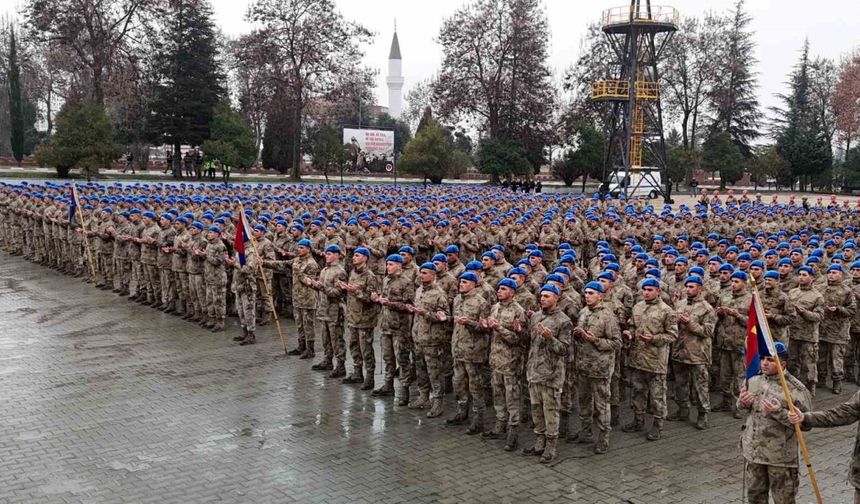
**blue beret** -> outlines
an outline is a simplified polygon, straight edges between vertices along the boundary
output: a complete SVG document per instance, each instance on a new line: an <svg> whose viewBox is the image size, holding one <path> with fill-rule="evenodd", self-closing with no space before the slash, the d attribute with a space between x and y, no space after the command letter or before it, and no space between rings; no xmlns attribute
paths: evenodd
<svg viewBox="0 0 860 504"><path fill-rule="evenodd" d="M727 271L732 272L734 271L734 267L730 264L724 264L722 265L721 265L718 271L720 272Z"/></svg>
<svg viewBox="0 0 860 504"><path fill-rule="evenodd" d="M740 260L745 260L749 261L753 259L752 258L751 254L745 252L740 254L739 254L737 259Z"/></svg>
<svg viewBox="0 0 860 504"><path fill-rule="evenodd" d="M462 273L459 278L461 280L466 280L475 283L479 282L478 281L478 275L471 271L467 271L463 273Z"/></svg>
<svg viewBox="0 0 860 504"><path fill-rule="evenodd" d="M404 262L404 258L401 255L397 254L391 254L386 258L386 262L393 262L401 264Z"/></svg>
<svg viewBox="0 0 860 504"><path fill-rule="evenodd" d="M354 253L364 255L369 258L371 256L371 252L367 248L363 247L359 247L355 249Z"/></svg>
<svg viewBox="0 0 860 504"><path fill-rule="evenodd" d="M527 272L523 269L518 267L514 267L516 268L512 268L508 273L508 276L517 275L527 276Z"/></svg>
<svg viewBox="0 0 860 504"><path fill-rule="evenodd" d="M788 258L783 258L778 261L778 266L787 265L791 266L792 264L791 260Z"/></svg>
<svg viewBox="0 0 860 504"><path fill-rule="evenodd" d="M528 255L528 257L538 257L542 258L544 257L544 253L542 251L538 250L532 250Z"/></svg>
<svg viewBox="0 0 860 504"><path fill-rule="evenodd" d="M493 261L497 261L498 260L496 254L491 251L487 251L482 254L481 258L489 258L493 260Z"/></svg>
<svg viewBox="0 0 860 504"><path fill-rule="evenodd" d="M619 264L615 263L611 263L604 265L603 270L606 271L620 272L621 268Z"/></svg>
<svg viewBox="0 0 860 504"><path fill-rule="evenodd" d="M564 277L559 274L554 273L546 276L546 277L543 282L548 282L553 281L558 283L565 284L566 283Z"/></svg>
<svg viewBox="0 0 860 504"><path fill-rule="evenodd" d="M170 222L174 222L174 218L172 214L168 213L165 213L161 215L161 218L166 220Z"/></svg>
<svg viewBox="0 0 860 504"><path fill-rule="evenodd" d="M468 271L481 271L483 268L481 262L474 260L467 262L465 269Z"/></svg>
<svg viewBox="0 0 860 504"><path fill-rule="evenodd" d="M340 247L336 244L333 244L328 246L324 249L324 252L329 253L336 253L340 255L341 251Z"/></svg>
<svg viewBox="0 0 860 504"><path fill-rule="evenodd" d="M602 286L604 285L599 282L595 281L590 281L592 282L589 282L585 285L584 290L589 290L589 289L600 293L604 293L605 291L604 287Z"/></svg>
<svg viewBox="0 0 860 504"><path fill-rule="evenodd" d="M254 230L264 233L268 230L267 229L264 225L260 224L254 226Z"/></svg>
<svg viewBox="0 0 860 504"><path fill-rule="evenodd" d="M680 256L682 257L678 257L675 261L675 264L688 264L689 262L689 261L686 257Z"/></svg>
<svg viewBox="0 0 860 504"><path fill-rule="evenodd" d="M779 280L779 273L775 271L771 270L772 271L766 271L764 274L764 278L771 278L775 280Z"/></svg>
<svg viewBox="0 0 860 504"><path fill-rule="evenodd" d="M708 262L715 262L719 264L723 264L723 262L724 262L722 258L718 256L713 256L709 258Z"/></svg>
<svg viewBox="0 0 860 504"><path fill-rule="evenodd" d="M844 270L841 264L832 264L828 267L827 271L828 273L831 271L836 271L843 272Z"/></svg>
<svg viewBox="0 0 860 504"><path fill-rule="evenodd" d="M705 274L705 269L699 266L695 266L689 269L690 276L691 275L695 275L704 276Z"/></svg>
<svg viewBox="0 0 860 504"><path fill-rule="evenodd" d="M208 231L213 232L220 234L221 230L219 226L217 226L213 225L208 228Z"/></svg>
<svg viewBox="0 0 860 504"><path fill-rule="evenodd" d="M308 239L302 239L298 241L297 246L299 246L308 248L312 248L312 244L310 240Z"/></svg>
<svg viewBox="0 0 860 504"><path fill-rule="evenodd" d="M782 342L774 342L774 347L777 353L777 356L783 359L787 358L788 356L788 351L786 345Z"/></svg>
<svg viewBox="0 0 860 504"><path fill-rule="evenodd" d="M656 268L653 268L646 270L645 275L649 275L653 276L657 278L661 278L662 274L660 270Z"/></svg>
<svg viewBox="0 0 860 504"><path fill-rule="evenodd" d="M765 268L763 261L759 260L755 260L750 263L750 267L757 267L763 269Z"/></svg>
<svg viewBox="0 0 860 504"><path fill-rule="evenodd" d="M143 212L142 216L154 220L156 217L155 213L151 211L146 211L144 212ZM106 211L110 212L111 210L110 208L106 208L102 211Z"/></svg>
<svg viewBox="0 0 860 504"><path fill-rule="evenodd" d="M685 279L684 284L685 286L690 283L694 283L699 285L703 285L703 281L701 277L697 276L693 275L695 276L690 276Z"/></svg>
<svg viewBox="0 0 860 504"><path fill-rule="evenodd" d="M421 265L419 269L424 269L429 270L434 272L438 271L434 263L430 262L426 262Z"/></svg>
<svg viewBox="0 0 860 504"><path fill-rule="evenodd" d="M660 283L657 279L653 278L647 278L641 282L640 288L650 287L659 288L660 288Z"/></svg>
<svg viewBox="0 0 860 504"><path fill-rule="evenodd" d="M497 288L500 287L507 287L515 291L518 287L517 282L510 278L502 278L498 283Z"/></svg>
<svg viewBox="0 0 860 504"><path fill-rule="evenodd" d="M549 292L556 295L556 296L560 296L560 290L555 286L551 284L546 284L540 289L540 293L547 292Z"/></svg>
<svg viewBox="0 0 860 504"><path fill-rule="evenodd" d="M204 224L198 221L194 221L191 226L200 230L203 230L204 228Z"/></svg>
<svg viewBox="0 0 860 504"><path fill-rule="evenodd" d="M415 255L414 250L411 246L403 246L398 249L398 253L407 253L413 256Z"/></svg>
<svg viewBox="0 0 860 504"><path fill-rule="evenodd" d="M445 255L440 253L441 254L435 254L431 259L432 262L447 262L447 259Z"/></svg>
<svg viewBox="0 0 860 504"><path fill-rule="evenodd" d="M731 276L730 278L734 279L738 279L745 282L748 280L748 275L746 272L742 271L735 271Z"/></svg>
<svg viewBox="0 0 860 504"><path fill-rule="evenodd" d="M444 253L447 254L459 254L460 252L459 247L456 245L449 245L445 248Z"/></svg>
<svg viewBox="0 0 860 504"><path fill-rule="evenodd" d="M605 271L598 274L597 277L598 280L604 279L615 282L616 278L614 272L610 271Z"/></svg>

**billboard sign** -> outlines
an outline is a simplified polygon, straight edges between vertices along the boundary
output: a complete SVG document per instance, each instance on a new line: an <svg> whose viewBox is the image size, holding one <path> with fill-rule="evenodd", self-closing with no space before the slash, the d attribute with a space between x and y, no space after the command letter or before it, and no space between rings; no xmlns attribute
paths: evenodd
<svg viewBox="0 0 860 504"><path fill-rule="evenodd" d="M394 131L366 129L351 129L345 128L343 131L343 143L351 145L356 150L364 157L378 159L389 159L393 158L394 144Z"/></svg>

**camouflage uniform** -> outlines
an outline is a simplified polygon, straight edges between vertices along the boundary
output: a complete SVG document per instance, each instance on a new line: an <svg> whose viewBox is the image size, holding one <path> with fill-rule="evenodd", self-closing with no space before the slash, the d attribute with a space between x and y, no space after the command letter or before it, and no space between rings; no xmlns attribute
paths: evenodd
<svg viewBox="0 0 860 504"><path fill-rule="evenodd" d="M839 389L844 376L844 357L850 341L850 335L849 330L852 318L857 310L856 303L850 286L841 281L837 283L829 282L823 293L825 310L823 319L820 324L819 343L819 353L817 365L818 382L826 383L828 371L832 380L834 389ZM835 307L835 311L831 311L826 307Z"/></svg>
<svg viewBox="0 0 860 504"><path fill-rule="evenodd" d="M491 384L496 421L514 426L519 426L521 402L521 371L523 366L528 336L526 331L528 323L526 312L514 299L502 302L498 302L492 306L489 317L499 321L499 326L492 330L492 335L489 358L489 364L492 370ZM520 332L514 331L514 323L518 319L520 326Z"/></svg>
<svg viewBox="0 0 860 504"><path fill-rule="evenodd" d="M160 301L160 277L157 266L158 240L160 229L157 224L153 223L142 230L140 238L142 239L140 261L144 279L143 284L146 290L146 294L147 302L151 304L156 303Z"/></svg>
<svg viewBox="0 0 860 504"><path fill-rule="evenodd" d="M249 332L253 333L256 328L256 302L258 285L257 284L257 277L259 265L259 259L253 247L247 247L245 254L245 265L237 264L233 267L231 289L235 295L236 309L241 327Z"/></svg>
<svg viewBox="0 0 860 504"><path fill-rule="evenodd" d="M789 303L788 295L777 286L770 289L766 288L761 291L761 296L763 307L766 312L770 312L768 319L768 324L772 332L775 341L779 341L787 345L789 344L788 331L788 327L794 314Z"/></svg>
<svg viewBox="0 0 860 504"><path fill-rule="evenodd" d="M468 405L471 400L471 408L474 415L472 422L473 427L482 425L485 403L483 379L483 371L488 362L489 352L489 335L478 327L480 320L485 313L487 303L477 286L466 294L461 293L455 298L452 312L454 317L464 317L468 319L464 325L455 323L452 338L452 350L454 361L454 387L458 403L458 412L468 414Z"/></svg>
<svg viewBox="0 0 860 504"><path fill-rule="evenodd" d="M176 278L171 267L171 252L164 252L164 248L170 249L173 246L176 233L172 226L169 223L165 228L161 229L158 238L158 254L157 263L160 276L161 296L160 301L163 307L173 307L177 297Z"/></svg>
<svg viewBox="0 0 860 504"><path fill-rule="evenodd" d="M611 429L610 409L612 376L615 370L616 353L622 348L621 333L617 318L610 305L603 301L592 307L586 306L579 315L577 326L594 335L597 339L593 341L587 341L580 337L574 339L575 371L577 378L577 387L579 398L581 433L581 440L585 441L591 437L592 417L596 420L600 443L608 443L608 435Z"/></svg>
<svg viewBox="0 0 860 504"><path fill-rule="evenodd" d="M768 504L768 493L775 504L793 504L798 487L798 451L795 430L788 420L788 408L778 376L761 374L750 379L748 391L757 399L749 406L745 406L738 401L737 408L750 411L741 439L741 445L743 456L746 462L745 477L748 503L753 504ZM811 404L811 397L805 386L796 378L786 372L785 376L795 407L802 411L808 411ZM777 412L765 413L762 409L763 400L778 401L782 407Z"/></svg>
<svg viewBox="0 0 860 504"><path fill-rule="evenodd" d="M819 326L824 317L824 299L820 292L810 286L805 288L797 287L789 291L789 303L796 311L792 316L792 323L789 327L789 369L807 388L814 397L818 375L817 368L818 354Z"/></svg>
<svg viewBox="0 0 860 504"><path fill-rule="evenodd" d="M860 391L857 391L849 400L845 402L827 410L810 412L805 413L802 428L835 427L849 425L860 420ZM849 483L855 487L854 503L860 502L860 425L858 425L849 477Z"/></svg>
<svg viewBox="0 0 860 504"><path fill-rule="evenodd" d="M426 315L414 315L412 334L418 388L420 392L419 405L428 397L432 401L440 402L439 407L444 394L443 369L443 354L445 350L445 342L450 340L451 331L450 324L450 307L447 295L436 282L421 285L416 291L414 306L426 310ZM443 322L437 320L437 315L440 311L445 313L449 319Z"/></svg>
<svg viewBox="0 0 860 504"><path fill-rule="evenodd" d="M705 301L704 294L700 295L692 299L688 297L680 302L676 309L677 314L689 314L690 320L686 323L679 323L678 340L672 345L671 358L675 381L674 398L679 408L679 416L686 420L685 412L689 412L691 388L694 393L700 416L710 411L709 388L709 368L712 357L712 339L717 320L717 316L712 306Z"/></svg>
<svg viewBox="0 0 860 504"><path fill-rule="evenodd" d="M851 284L853 296L858 307L855 311L850 324L850 347L847 352L847 357L845 361L845 373L849 381L857 383L857 369L860 364L860 281L855 281L853 279Z"/></svg>
<svg viewBox="0 0 860 504"><path fill-rule="evenodd" d="M225 256L227 252L226 247L220 238L216 238L208 241L204 266L204 277L206 297L206 313L211 321L222 328L226 314L226 294L227 280Z"/></svg>
<svg viewBox="0 0 860 504"><path fill-rule="evenodd" d="M533 314L530 321L530 345L527 363L527 374L532 418L534 423L534 431L538 438L537 445L542 439L556 439L558 435L560 405L562 389L565 382L565 368L570 349L570 341L572 329L572 321L556 306L553 310L542 310ZM543 337L538 330L538 324L542 324L553 332L548 339Z"/></svg>
<svg viewBox="0 0 860 504"><path fill-rule="evenodd" d="M383 306L381 318L381 341L380 345L384 364L385 385L390 388L393 383L395 370L399 365L401 390L408 397L408 387L413 381L412 366L410 362L410 355L412 351L412 340L411 335L412 315L406 311L405 305L413 303L415 295L415 284L408 278L400 274L386 276L383 282L381 295L389 300L389 304ZM405 401L402 396L401 402Z"/></svg>
<svg viewBox="0 0 860 504"><path fill-rule="evenodd" d="M193 308L194 320L199 321L203 319L206 315L206 292L203 274L205 260L205 256L200 256L190 253L195 249L205 251L208 245L207 241L204 237L203 232L200 232L195 235L191 234L189 241L190 250L187 255L186 268L189 280L189 300Z"/></svg>
<svg viewBox="0 0 860 504"><path fill-rule="evenodd" d="M330 367L333 357L336 361L335 366L337 371L336 375L343 374L339 372L345 367L346 355L343 334L344 310L345 292L336 286L336 282L343 282L347 280L347 273L338 261L333 264L328 264L320 271L318 280L322 282L322 287L317 290L317 297L315 317L315 328L322 343L324 351L324 368Z"/></svg>
<svg viewBox="0 0 860 504"><path fill-rule="evenodd" d="M716 332L720 353L719 376L720 389L724 398L718 411L735 411L734 406L741 386L745 378L744 352L745 352L748 317L751 295L745 290L739 293L735 293L730 290L721 296L718 303L719 307L732 308L737 310L739 316L735 317L724 314L719 316Z"/></svg>
<svg viewBox="0 0 860 504"><path fill-rule="evenodd" d="M641 301L633 307L632 322L635 330L629 354L629 365L631 369L632 405L635 426L628 426L628 430L640 430L643 426L647 400L650 396L650 411L654 417L654 428L660 432L666 413L666 376L668 369L669 352L672 344L678 337L678 326L673 310L659 298L651 301ZM650 335L652 339L646 342L639 339L638 335L643 333Z"/></svg>
<svg viewBox="0 0 860 504"><path fill-rule="evenodd" d="M361 377L363 369L364 375L364 385L363 389L367 390L373 386L376 359L374 354L373 343L373 334L379 313L379 304L371 302L371 294L379 291L379 278L366 266L359 268L353 268L350 274L348 283L357 287L355 291L347 293L346 304L346 324L350 332L349 347L353 359L354 375Z"/></svg>
<svg viewBox="0 0 860 504"><path fill-rule="evenodd" d="M178 312L188 314L193 313L193 307L187 265L190 247L192 237L190 232L183 228L182 232L175 234L172 246L173 249L171 257L171 268L176 282L177 298L176 308Z"/></svg>

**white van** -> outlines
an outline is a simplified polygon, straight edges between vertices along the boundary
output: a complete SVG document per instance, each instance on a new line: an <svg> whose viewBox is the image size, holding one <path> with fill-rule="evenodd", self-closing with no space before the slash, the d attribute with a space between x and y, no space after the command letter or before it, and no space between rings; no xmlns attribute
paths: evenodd
<svg viewBox="0 0 860 504"><path fill-rule="evenodd" d="M614 172L605 185L609 194L617 196L626 192L629 197L636 196L643 197L656 198L663 193L661 174L660 170L656 168L652 170L646 169L629 172Z"/></svg>

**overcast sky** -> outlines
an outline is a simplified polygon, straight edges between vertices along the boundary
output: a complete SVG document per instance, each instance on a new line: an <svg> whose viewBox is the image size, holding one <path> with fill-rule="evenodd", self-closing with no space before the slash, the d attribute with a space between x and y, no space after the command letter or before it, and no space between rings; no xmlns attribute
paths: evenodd
<svg viewBox="0 0 860 504"><path fill-rule="evenodd" d="M798 52L805 37L809 37L812 53L837 59L860 45L860 32L857 28L860 17L860 5L854 0L821 0L817 2L794 0L747 0L747 8L752 16L759 62L760 100L765 107L776 104L773 94L784 91L786 77L799 56ZM441 61L441 50L435 39L443 19L464 4L464 0L434 0L430 2L411 0L335 0L345 17L361 22L376 33L374 43L366 48L365 65L380 70L377 80L376 98L378 103L387 105L387 89L385 83L388 56L395 17L403 59L404 95L414 83L432 76ZM602 10L628 4L627 0L545 0L551 31L550 63L558 79L566 67L576 60L586 25L600 19ZM218 24L227 35L236 36L251 28L243 19L250 0L212 0ZM657 0L654 4L673 5L684 16L702 16L707 9L722 12L730 8L736 0ZM20 1L0 0L0 12L13 10Z"/></svg>

